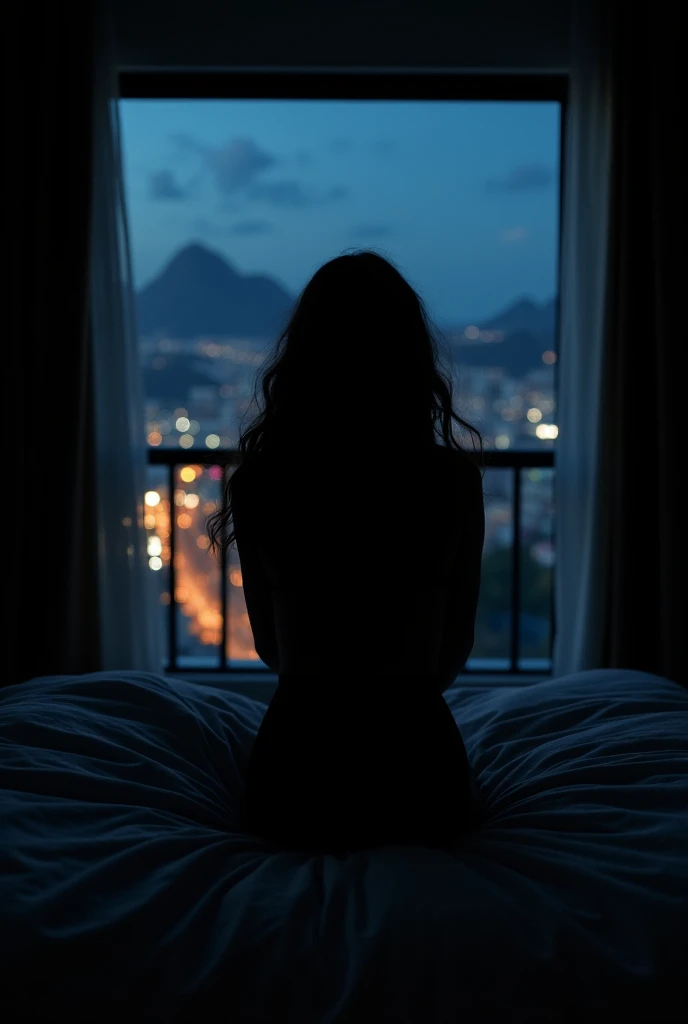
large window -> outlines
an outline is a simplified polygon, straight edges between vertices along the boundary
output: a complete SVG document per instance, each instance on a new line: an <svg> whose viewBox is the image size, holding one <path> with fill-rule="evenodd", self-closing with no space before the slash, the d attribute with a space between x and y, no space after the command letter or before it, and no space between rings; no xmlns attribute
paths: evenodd
<svg viewBox="0 0 688 1024"><path fill-rule="evenodd" d="M121 106L127 191L143 373L150 480L146 507L150 568L158 577L161 616L171 668L265 668L254 650L235 549L223 566L208 552L204 522L219 498L222 480L250 406L254 377L301 288L320 264L347 249L372 247L391 258L422 295L451 352L458 411L482 431L491 462L485 477L487 529L475 646L468 670L549 671L552 636L552 579L554 563L552 481L556 426L557 299L560 147L563 90L559 79L470 78L443 76L228 76L124 76Z"/></svg>

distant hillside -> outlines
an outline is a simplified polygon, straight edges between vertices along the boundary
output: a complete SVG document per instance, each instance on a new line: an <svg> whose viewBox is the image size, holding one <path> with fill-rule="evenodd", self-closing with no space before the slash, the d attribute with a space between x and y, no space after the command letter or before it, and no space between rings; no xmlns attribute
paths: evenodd
<svg viewBox="0 0 688 1024"><path fill-rule="evenodd" d="M146 366L143 370L144 394L171 403L182 404L181 399L194 387L210 387L217 391L219 385L217 379L208 373L203 372L203 361L184 355L167 355L160 367Z"/></svg>
<svg viewBox="0 0 688 1024"><path fill-rule="evenodd" d="M175 255L155 280L137 295L138 330L143 337L163 332L178 340L191 340L202 336L219 338L240 337L268 340L276 337L293 305L294 298L270 277L242 275L223 257L199 244L191 244ZM501 331L503 336L500 341L466 340L462 327L449 328L446 333L452 340L453 354L459 366L503 367L510 374L517 377L542 366L542 352L554 347L556 307L554 300L540 305L529 298L521 298L486 321L474 322L481 331ZM184 378L193 369L182 360L170 360L163 373L148 368L147 386L174 394Z"/></svg>
<svg viewBox="0 0 688 1024"><path fill-rule="evenodd" d="M267 338L277 333L294 300L281 286L267 276L242 276L221 256L198 244L192 244L177 253L158 276L137 295L136 304L139 333L145 337L163 331L176 339L187 340L202 336Z"/></svg>
<svg viewBox="0 0 688 1024"><path fill-rule="evenodd" d="M526 333L545 338L549 341L553 340L556 324L556 304L554 299L541 305L528 298L522 298L497 314L486 322L478 325L485 330L502 330L506 335L514 333Z"/></svg>
<svg viewBox="0 0 688 1024"><path fill-rule="evenodd" d="M454 357L459 369L463 366L488 367L501 367L511 376L520 377L535 369L543 369L542 354L553 347L553 341L542 336L538 337L522 331L507 334L502 342L453 345Z"/></svg>
<svg viewBox="0 0 688 1024"><path fill-rule="evenodd" d="M542 356L544 352L555 348L556 310L555 299L541 305L527 298L522 298L486 321L476 321L474 325L483 332L502 332L501 341L467 340L461 327L446 332L452 340L453 355L458 366L501 367L513 377L521 377L534 369L543 368Z"/></svg>

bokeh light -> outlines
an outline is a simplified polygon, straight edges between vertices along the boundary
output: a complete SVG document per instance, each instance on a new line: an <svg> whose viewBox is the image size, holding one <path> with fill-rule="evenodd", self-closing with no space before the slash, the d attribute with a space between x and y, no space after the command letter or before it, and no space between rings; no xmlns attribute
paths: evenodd
<svg viewBox="0 0 688 1024"><path fill-rule="evenodd" d="M150 507L156 507L160 502L160 494L154 490L150 490L145 493L144 500L145 504Z"/></svg>
<svg viewBox="0 0 688 1024"><path fill-rule="evenodd" d="M147 553L151 556L159 556L162 552L162 542L160 537L154 535L149 537L147 541Z"/></svg>
<svg viewBox="0 0 688 1024"><path fill-rule="evenodd" d="M554 440L558 435L558 427L553 424L539 424L536 429L536 435L541 439Z"/></svg>
<svg viewBox="0 0 688 1024"><path fill-rule="evenodd" d="M188 483L193 482L196 478L196 470L191 466L186 466L181 469L180 474L181 480Z"/></svg>

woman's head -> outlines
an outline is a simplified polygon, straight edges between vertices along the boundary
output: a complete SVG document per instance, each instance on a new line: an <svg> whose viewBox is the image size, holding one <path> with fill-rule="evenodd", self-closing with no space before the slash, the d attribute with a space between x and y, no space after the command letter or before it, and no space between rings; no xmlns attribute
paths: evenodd
<svg viewBox="0 0 688 1024"><path fill-rule="evenodd" d="M248 462L257 453L289 448L306 458L309 449L337 452L345 446L365 451L367 447L400 451L411 447L438 443L438 433L447 447L463 448L453 434L453 420L472 435L474 453L477 439L482 456L481 435L453 410L451 374L441 367L435 331L419 296L391 262L374 252L365 250L342 255L322 265L305 287L273 351L257 376L253 402L259 405L258 392L262 395L262 407L239 437L239 460ZM235 534L227 532L231 518L231 476L225 488L224 507L209 520L209 535L214 546L230 546Z"/></svg>

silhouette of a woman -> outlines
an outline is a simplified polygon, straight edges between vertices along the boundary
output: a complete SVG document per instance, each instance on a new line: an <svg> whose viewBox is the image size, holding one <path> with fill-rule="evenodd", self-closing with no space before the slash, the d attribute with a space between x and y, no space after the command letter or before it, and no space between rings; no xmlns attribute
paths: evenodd
<svg viewBox="0 0 688 1024"><path fill-rule="evenodd" d="M453 410L451 376L438 368L438 345L421 299L392 264L372 251L343 255L321 266L307 285L255 386L262 391L263 407L239 441L240 463L227 480L222 507L208 522L213 546L237 544L247 608L258 656L278 675L279 685L265 715L249 759L243 808L247 829L284 848L343 853L382 844L440 845L465 832L476 820L476 804L464 743L442 694L462 670L473 646L484 530L481 460L453 437L453 419L481 442L480 435Z"/></svg>

